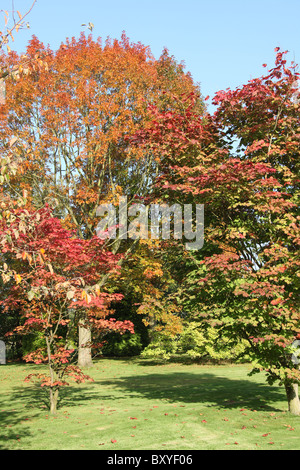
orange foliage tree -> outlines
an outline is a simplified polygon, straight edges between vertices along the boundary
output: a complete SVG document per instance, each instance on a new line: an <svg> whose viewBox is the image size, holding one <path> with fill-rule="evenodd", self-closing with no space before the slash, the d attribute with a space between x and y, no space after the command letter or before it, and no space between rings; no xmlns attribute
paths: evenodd
<svg viewBox="0 0 300 470"><path fill-rule="evenodd" d="M120 196L127 196L127 205L131 204L135 197L149 194L154 180L160 171L160 158L150 151L131 146L128 137L147 127L150 121L149 105L155 105L163 111L178 110L178 106L184 107L184 100L177 100L179 96L197 95L193 110L201 114L203 105L198 86L179 63L165 49L158 60L153 57L149 48L132 42L123 34L121 40L108 40L104 43L82 33L80 38L68 40L56 51L47 48L34 36L30 42L23 57L11 52L1 57L1 65L17 72L8 76L6 102L3 106L5 113L0 125L0 151L6 155L13 145L15 155L19 158L18 172L3 189L13 197L21 190L26 191L28 208L39 208L48 203L55 208L55 215L62 219L66 228L75 229L78 237L84 239L93 237L99 219L96 215L98 206L103 203L111 203L117 207ZM130 252L137 241L116 239L105 241L112 252ZM107 282L104 276L102 283Z"/></svg>

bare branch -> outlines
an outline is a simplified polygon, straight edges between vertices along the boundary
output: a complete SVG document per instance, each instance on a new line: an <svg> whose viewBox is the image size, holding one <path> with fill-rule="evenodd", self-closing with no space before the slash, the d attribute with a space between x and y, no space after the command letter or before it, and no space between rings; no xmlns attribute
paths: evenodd
<svg viewBox="0 0 300 470"><path fill-rule="evenodd" d="M1 37L0 38L0 49L1 49L3 45L8 43L9 41L9 36L13 41L14 39L11 33L15 30L18 31L20 27L22 27L23 26L25 17L29 15L29 14L32 10L37 0L34 0L31 6L27 12L23 15L19 14L19 19L16 21L14 14L15 13L14 6L14 1L12 0L12 8L13 8L12 12L13 24L12 28L8 29L7 27L6 32L2 33ZM7 12L3 10L0 10L0 11L5 13L6 14Z"/></svg>

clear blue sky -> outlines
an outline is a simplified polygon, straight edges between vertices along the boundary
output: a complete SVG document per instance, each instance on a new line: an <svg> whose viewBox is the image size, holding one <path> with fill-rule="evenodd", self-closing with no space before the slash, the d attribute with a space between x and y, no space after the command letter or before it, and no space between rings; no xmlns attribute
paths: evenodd
<svg viewBox="0 0 300 470"><path fill-rule="evenodd" d="M158 57L165 46L178 61L184 61L195 82L200 82L203 95L213 96L216 91L229 87L234 88L266 72L261 64L266 63L271 69L275 57L274 48L278 46L283 50L289 50L288 59L300 64L300 0L110 0L38 0L28 18L32 29L20 31L11 47L19 52L23 52L30 37L34 34L45 44L55 49L68 37L77 37L84 28L80 24L90 22L94 23L93 35L104 39L108 36L119 39L124 30L131 41L149 45L155 57ZM15 9L24 13L34 0L14 0ZM11 10L12 0L0 0L0 9Z"/></svg>

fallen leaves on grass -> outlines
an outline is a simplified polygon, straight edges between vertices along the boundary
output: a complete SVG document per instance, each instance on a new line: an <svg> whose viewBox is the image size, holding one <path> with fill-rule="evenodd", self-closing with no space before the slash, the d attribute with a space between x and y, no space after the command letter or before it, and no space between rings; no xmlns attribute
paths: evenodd
<svg viewBox="0 0 300 470"><path fill-rule="evenodd" d="M296 429L290 425L283 425L287 428L288 428L289 431L293 431Z"/></svg>

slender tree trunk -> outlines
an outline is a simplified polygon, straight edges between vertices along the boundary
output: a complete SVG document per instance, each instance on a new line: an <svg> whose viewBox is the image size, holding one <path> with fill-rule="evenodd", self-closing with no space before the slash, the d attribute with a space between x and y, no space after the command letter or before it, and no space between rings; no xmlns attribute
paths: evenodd
<svg viewBox="0 0 300 470"><path fill-rule="evenodd" d="M79 336L78 359L78 365L79 367L88 368L93 366L92 358L91 353L91 347L89 347L89 345L91 341L91 330L82 323L80 321L79 326Z"/></svg>
<svg viewBox="0 0 300 470"><path fill-rule="evenodd" d="M298 391L298 384L296 384L286 383L285 386L287 398L288 402L289 412L294 415L300 416L300 403Z"/></svg>
<svg viewBox="0 0 300 470"><path fill-rule="evenodd" d="M50 378L49 398L50 402L50 413L54 415L56 414L57 410L58 396L59 392L59 388L57 387L52 387L53 382L54 384L55 378L55 372L52 367L51 360L51 338L47 336L46 339L47 351L48 359L48 363Z"/></svg>
<svg viewBox="0 0 300 470"><path fill-rule="evenodd" d="M56 414L57 410L58 397L59 393L59 389L58 388L52 389L54 388L50 387L50 413L54 415Z"/></svg>
<svg viewBox="0 0 300 470"><path fill-rule="evenodd" d="M150 343L152 343L155 335L155 328L157 324L156 320L155 315L149 319L148 322L148 331Z"/></svg>

